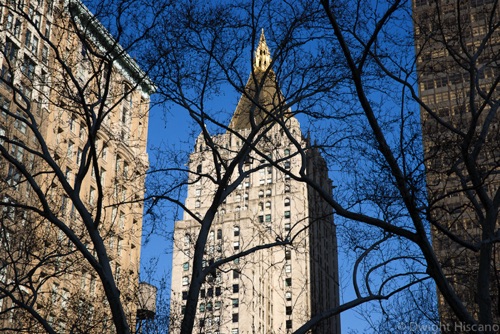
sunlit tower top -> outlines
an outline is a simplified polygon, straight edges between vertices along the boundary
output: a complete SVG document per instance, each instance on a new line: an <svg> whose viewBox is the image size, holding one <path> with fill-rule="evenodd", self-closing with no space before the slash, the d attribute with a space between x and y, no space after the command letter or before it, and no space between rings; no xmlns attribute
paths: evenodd
<svg viewBox="0 0 500 334"><path fill-rule="evenodd" d="M271 61L270 53L269 49L267 45L264 33L264 29L262 29L262 30L258 46L255 52L255 57L254 70L256 71L260 70L261 71L266 71L270 65L272 60Z"/></svg>

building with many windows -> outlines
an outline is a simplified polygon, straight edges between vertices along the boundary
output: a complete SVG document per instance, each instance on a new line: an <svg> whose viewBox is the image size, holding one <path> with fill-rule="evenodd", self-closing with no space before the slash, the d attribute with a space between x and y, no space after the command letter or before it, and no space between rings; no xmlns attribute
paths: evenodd
<svg viewBox="0 0 500 334"><path fill-rule="evenodd" d="M499 225L498 210L500 140L499 129L500 124L498 82L500 73L499 69L500 35L498 28L500 9L497 2L492 0L446 1L414 0L413 5L414 13L419 90L421 102L421 115L426 163L429 215L432 226L433 245L443 269L453 288L471 315L483 323L486 318L477 318L480 304L490 304L494 324L499 323L498 248L497 233ZM453 313L446 305L443 296L439 295L440 314L443 324L455 322Z"/></svg>
<svg viewBox="0 0 500 334"><path fill-rule="evenodd" d="M146 146L149 97L154 88L146 76L83 4L77 0L63 1L41 0L8 0L0 2L0 152L2 156L0 163L0 327L11 332L38 332L44 324L60 332L77 332L96 333L113 332L110 311L103 293L99 275L89 261L97 261L101 267L107 258L118 287L129 323L133 327L136 319L141 241L144 182L148 161ZM96 246L104 239L106 255ZM84 256L81 251L75 251L78 244L89 252Z"/></svg>
<svg viewBox="0 0 500 334"><path fill-rule="evenodd" d="M312 317L322 311L337 306L339 302L339 292L336 236L332 210L311 187L290 177L304 167L306 173L331 194L332 188L325 162L316 150L311 148L302 134L297 119L288 111L280 112L283 99L273 72L269 67L271 63L270 54L263 32L255 56L254 68L246 87L246 93L241 97L226 133L212 138L222 159L230 163L241 150L254 125L264 124L271 113L283 121L289 134L298 142L306 157L306 165L302 167L301 156L283 128L277 124L263 127L265 135L245 160L231 182L240 179L235 188L218 208L208 235L202 266L206 268L217 261L233 256L232 260L209 272L200 290L195 323L197 333L287 333L297 329ZM217 165L202 133L196 141L189 165L191 171L187 197L184 219L175 223L171 303L172 329L174 333L178 330L192 280L193 253L201 222L210 206L217 186L209 176L215 176ZM312 333L340 333L340 317L331 317L314 329ZM281 240L290 242L277 246L261 249L241 257L234 256ZM258 107L250 101L250 96L259 101Z"/></svg>

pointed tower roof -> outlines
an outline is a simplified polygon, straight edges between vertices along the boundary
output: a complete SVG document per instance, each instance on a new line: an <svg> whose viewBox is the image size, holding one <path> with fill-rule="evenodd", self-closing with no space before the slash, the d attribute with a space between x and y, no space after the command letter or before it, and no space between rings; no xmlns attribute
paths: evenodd
<svg viewBox="0 0 500 334"><path fill-rule="evenodd" d="M280 91L275 78L275 73L270 67L272 61L265 37L263 28L259 42L255 52L253 70L245 87L245 92L241 97L230 123L229 128L233 130L251 129L252 125L252 120L257 124L261 123L271 112L274 117L278 117L277 113L283 113L282 109L284 98Z"/></svg>

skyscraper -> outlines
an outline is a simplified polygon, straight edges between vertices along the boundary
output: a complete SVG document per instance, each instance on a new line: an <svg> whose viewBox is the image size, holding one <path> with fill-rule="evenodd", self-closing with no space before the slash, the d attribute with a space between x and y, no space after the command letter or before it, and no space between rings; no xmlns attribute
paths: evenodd
<svg viewBox="0 0 500 334"><path fill-rule="evenodd" d="M433 244L445 274L470 314L481 323L491 321L484 317L493 317L493 323L500 323L498 284L499 253L495 233L498 229L498 195L500 180L498 172L500 149L498 95L500 35L498 28L500 9L497 2L490 0L464 1L442 1L414 0L413 5L414 13L419 90L422 103L421 114L426 162L429 216L432 226ZM440 315L445 324L456 321L454 315L446 305L443 296L439 295ZM484 306L490 304L491 312L485 310Z"/></svg>
<svg viewBox="0 0 500 334"><path fill-rule="evenodd" d="M34 333L47 330L47 325L59 332L114 333L110 309L103 291L100 276L107 257L117 285L129 324L134 327L136 316L142 222L142 203L145 172L148 167L146 147L149 95L154 89L145 74L79 0L61 1L26 0L22 1L1 1L0 6L0 76L0 142L2 146L0 162L0 327L6 331ZM97 247L103 239L107 255Z"/></svg>
<svg viewBox="0 0 500 334"><path fill-rule="evenodd" d="M204 269L222 259L232 257L232 261L222 265L208 274L200 290L195 323L197 333L286 333L295 330L319 312L337 306L339 302L339 292L336 236L332 210L311 187L293 179L290 174L298 173L300 168L305 168L307 175L322 185L325 191L331 193L332 187L325 161L302 135L298 121L289 110L283 110L285 99L280 90L272 70L270 52L262 32L255 56L252 72L226 132L211 139L218 150L216 154L221 160L214 162L214 153L203 134L197 138L189 163L190 174L184 219L175 223L171 304L172 332L178 331L192 278L191 273L195 243L204 217L211 204L217 185L213 177L222 170L219 161L233 162L252 132L257 130L261 138L240 163L240 167L228 182L236 186L218 208L209 232L202 261ZM333 317L320 324L313 333L340 333L340 317ZM290 137L298 142L302 151L298 152ZM282 120L284 128L272 120ZM274 243L279 245L265 247Z"/></svg>

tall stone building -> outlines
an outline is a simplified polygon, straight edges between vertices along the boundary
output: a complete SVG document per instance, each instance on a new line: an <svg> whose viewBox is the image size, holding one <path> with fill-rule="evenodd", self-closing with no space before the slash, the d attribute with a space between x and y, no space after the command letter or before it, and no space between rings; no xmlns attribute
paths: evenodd
<svg viewBox="0 0 500 334"><path fill-rule="evenodd" d="M45 0L3 0L0 4L0 145L0 206L0 328L8 332L46 332L42 327L44 321L57 332L114 333L110 312L97 271L88 263L95 260L102 266L103 250L96 248L102 237L130 326L134 326L136 320L142 223L142 199L144 191L144 177L148 164L146 146L149 97L154 88L146 76L99 22L79 0L59 1ZM74 246L80 242L88 251L86 258ZM92 226L83 224L84 219L94 222Z"/></svg>
<svg viewBox="0 0 500 334"><path fill-rule="evenodd" d="M280 111L285 101L280 91L273 72L269 67L271 63L270 54L263 32L255 56L254 68L232 118L227 132L212 138L222 156L229 163L241 149L253 126L267 123L271 114L285 122L286 130L276 124L262 127L261 132L266 131L264 136L241 164L241 168L232 179L241 181L218 209L209 233L203 260L203 268L217 261L277 241L291 241L289 245L261 249L222 265L208 275L200 290L195 323L197 333L289 333L298 328L313 316L324 310L337 306L339 302L339 290L336 235L332 209L320 197L316 192L305 184L292 179L288 173L298 173L300 168L305 168L307 175L323 186L331 194L332 188L325 162L302 135L298 121L288 110ZM185 205L192 215L185 211L183 220L175 223L171 303L172 331L177 333L191 281L194 247L200 228L198 219L202 219L211 205L216 185L211 178L219 167L213 160L213 153L206 144L206 138L199 134L188 167L192 171ZM332 317L314 329L312 333L340 333L340 318ZM302 152L298 152L285 132L289 133L300 145ZM302 166L300 153L304 153L306 163ZM258 101L258 107L250 101L251 97ZM276 161L279 167L270 165L270 161Z"/></svg>
<svg viewBox="0 0 500 334"><path fill-rule="evenodd" d="M495 234L499 227L498 208L500 153L500 138L499 89L500 33L498 29L500 8L494 0L450 1L413 0L419 89L421 100L424 104L421 108L428 188L429 215L432 225L433 244L444 271L458 295L463 300L468 311L481 323L489 320L478 315L480 304L491 303L493 323L500 324L498 284L499 262L498 238ZM445 304L443 297L439 295L440 315L445 325L456 322L454 315ZM487 274L478 279L479 272ZM487 255L491 249L491 258Z"/></svg>

